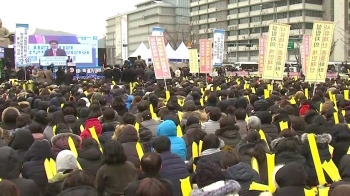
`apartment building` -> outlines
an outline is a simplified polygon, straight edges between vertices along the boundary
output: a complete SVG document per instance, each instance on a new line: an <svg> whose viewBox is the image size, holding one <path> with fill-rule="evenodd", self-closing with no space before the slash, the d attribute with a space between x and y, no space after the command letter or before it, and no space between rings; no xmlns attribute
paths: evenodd
<svg viewBox="0 0 350 196"><path fill-rule="evenodd" d="M230 62L243 61L258 61L258 37L268 35L268 25L273 22L291 24L290 41L294 43L294 47L297 48L297 43L300 43L303 34L312 34L313 22L323 20L334 20L336 24L334 36L337 40L345 37L340 35L339 28L348 29L349 19L348 20L349 0L332 0L191 0L191 9L192 41L194 46L198 45L198 39L213 38L213 29L226 29L226 35L225 50L226 54L225 59ZM334 54L330 60L344 61L349 55L347 49L343 49L345 44L338 41ZM288 51L287 61L295 61L295 53L297 50L292 49Z"/></svg>

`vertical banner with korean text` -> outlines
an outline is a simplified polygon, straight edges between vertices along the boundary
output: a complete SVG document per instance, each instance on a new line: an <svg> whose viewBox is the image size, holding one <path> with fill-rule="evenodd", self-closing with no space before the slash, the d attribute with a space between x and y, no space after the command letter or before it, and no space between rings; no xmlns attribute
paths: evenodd
<svg viewBox="0 0 350 196"><path fill-rule="evenodd" d="M198 55L197 49L189 49L189 61L190 73L199 73Z"/></svg>
<svg viewBox="0 0 350 196"><path fill-rule="evenodd" d="M222 66L224 55L224 46L225 34L225 30L220 29L216 29L214 30L213 41L213 62L214 66Z"/></svg>
<svg viewBox="0 0 350 196"><path fill-rule="evenodd" d="M258 74L261 75L262 75L264 68L265 57L266 49L266 37L259 37L259 57Z"/></svg>
<svg viewBox="0 0 350 196"><path fill-rule="evenodd" d="M306 33L303 37L302 50L301 54L302 60L301 58L302 62L302 71L304 75L307 73L307 64L310 51L310 40L311 36L307 34Z"/></svg>
<svg viewBox="0 0 350 196"><path fill-rule="evenodd" d="M265 63L263 72L262 77L264 79L269 79L282 80L283 78L284 71L287 52L288 41L289 37L290 25L273 23L269 25L269 29L266 50Z"/></svg>
<svg viewBox="0 0 350 196"><path fill-rule="evenodd" d="M305 81L314 82L324 82L326 77L329 58L332 43L334 28L334 23L326 21L318 21L313 23L313 28L312 37L310 51L310 56L307 63L307 73L305 77Z"/></svg>
<svg viewBox="0 0 350 196"><path fill-rule="evenodd" d="M22 67L30 64L29 55L28 56L29 44L29 33L28 35L29 25L27 24L16 24L15 41L15 48L14 52L15 58L15 67Z"/></svg>
<svg viewBox="0 0 350 196"><path fill-rule="evenodd" d="M153 62L156 79L171 79L171 74L169 66L168 58L167 57L165 48L164 37L162 36L149 36L148 39L152 57L152 62Z"/></svg>
<svg viewBox="0 0 350 196"><path fill-rule="evenodd" d="M212 73L212 69L213 65L212 60L212 41L207 39L201 39L199 40L200 44L200 73Z"/></svg>

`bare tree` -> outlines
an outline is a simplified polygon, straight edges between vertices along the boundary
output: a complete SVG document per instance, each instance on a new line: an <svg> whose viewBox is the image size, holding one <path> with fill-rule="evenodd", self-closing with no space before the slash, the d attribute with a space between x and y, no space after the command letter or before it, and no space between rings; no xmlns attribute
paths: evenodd
<svg viewBox="0 0 350 196"><path fill-rule="evenodd" d="M181 42L188 43L186 42L191 42L191 34L192 26L190 25L182 25L175 31L170 31L165 28L164 31L164 36L167 42L176 50L181 43Z"/></svg>

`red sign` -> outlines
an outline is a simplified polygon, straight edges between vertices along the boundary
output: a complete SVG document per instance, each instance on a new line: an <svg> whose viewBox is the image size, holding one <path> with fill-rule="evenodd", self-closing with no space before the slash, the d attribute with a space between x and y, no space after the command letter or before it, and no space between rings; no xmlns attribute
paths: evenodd
<svg viewBox="0 0 350 196"><path fill-rule="evenodd" d="M199 40L200 44L200 73L212 73L213 66L212 59L212 41L207 39L201 39Z"/></svg>
<svg viewBox="0 0 350 196"><path fill-rule="evenodd" d="M326 77L330 79L336 79L338 75L337 73L327 72Z"/></svg>
<svg viewBox="0 0 350 196"><path fill-rule="evenodd" d="M162 36L149 36L148 39L152 57L156 79L171 79L171 74L169 66L169 64L165 48L164 37Z"/></svg>
<svg viewBox="0 0 350 196"><path fill-rule="evenodd" d="M289 72L288 75L289 73L289 77L294 77L295 76L300 77L301 76L299 72Z"/></svg>
<svg viewBox="0 0 350 196"><path fill-rule="evenodd" d="M258 72L261 76L263 74L264 66L265 57L266 43L266 37L260 37L259 40L259 59Z"/></svg>

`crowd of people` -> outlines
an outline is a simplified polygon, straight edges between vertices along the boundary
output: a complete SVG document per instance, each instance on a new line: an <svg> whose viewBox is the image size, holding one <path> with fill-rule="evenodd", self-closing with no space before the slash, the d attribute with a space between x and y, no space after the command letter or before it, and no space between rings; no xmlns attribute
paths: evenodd
<svg viewBox="0 0 350 196"><path fill-rule="evenodd" d="M321 195L320 187L329 188L328 196L346 196L350 189L350 156L348 152L350 144L350 104L348 87L350 80L328 80L315 86L294 78L285 78L282 82L271 84L256 77L215 77L207 84L206 77L179 76L165 82L161 80L153 82L139 78L137 82L126 82L91 79L71 81L70 85L57 85L35 81L31 90L19 83L3 83L0 87L0 111L1 115L0 134L0 196L68 196L72 195L101 196L256 196L308 196L307 190L317 190L310 195ZM333 162L342 179L334 179L324 171L325 183L320 176L317 162L326 162ZM268 185L269 189L253 188L253 184ZM272 173L269 160L270 155L274 155ZM315 141L317 157L312 142ZM281 123L287 123L284 128Z"/></svg>

